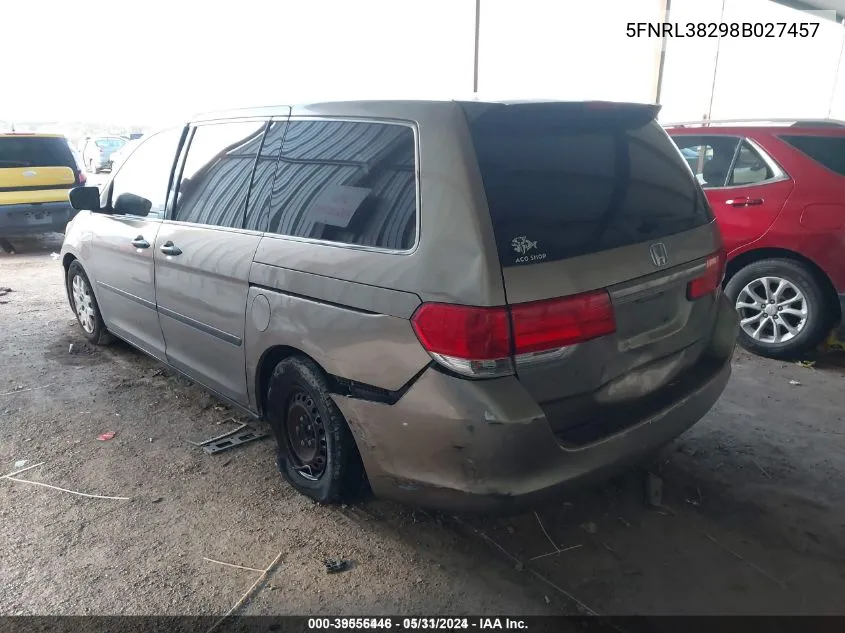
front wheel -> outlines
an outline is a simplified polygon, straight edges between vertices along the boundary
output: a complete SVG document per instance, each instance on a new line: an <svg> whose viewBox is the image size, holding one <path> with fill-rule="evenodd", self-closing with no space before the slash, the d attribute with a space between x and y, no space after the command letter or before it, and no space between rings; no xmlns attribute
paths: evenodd
<svg viewBox="0 0 845 633"><path fill-rule="evenodd" d="M83 335L94 344L103 345L110 343L113 339L106 329L95 297L89 280L83 268L78 261L73 261L69 267L66 280L71 306L83 331Z"/></svg>
<svg viewBox="0 0 845 633"><path fill-rule="evenodd" d="M823 341L830 323L830 309L821 285L812 271L802 263L786 259L768 259L755 262L741 269L730 279L725 289L726 294L734 303L738 313L740 328L738 342L747 350L766 357L781 359L796 357L814 348Z"/></svg>
<svg viewBox="0 0 845 633"><path fill-rule="evenodd" d="M350 500L361 490L364 481L363 466L352 434L342 414L332 399L319 369L309 358L291 357L280 362L276 367L270 380L267 396L267 416L277 441L277 465L284 478L298 491L320 503L329 504Z"/></svg>

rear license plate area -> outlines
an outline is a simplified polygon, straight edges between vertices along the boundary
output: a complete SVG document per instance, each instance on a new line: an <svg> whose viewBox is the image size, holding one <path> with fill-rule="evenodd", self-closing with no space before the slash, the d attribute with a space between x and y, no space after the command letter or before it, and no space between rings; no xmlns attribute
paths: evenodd
<svg viewBox="0 0 845 633"><path fill-rule="evenodd" d="M26 214L26 220L28 224L47 224L52 222L52 213L49 211L45 211L41 212L37 211L27 211Z"/></svg>

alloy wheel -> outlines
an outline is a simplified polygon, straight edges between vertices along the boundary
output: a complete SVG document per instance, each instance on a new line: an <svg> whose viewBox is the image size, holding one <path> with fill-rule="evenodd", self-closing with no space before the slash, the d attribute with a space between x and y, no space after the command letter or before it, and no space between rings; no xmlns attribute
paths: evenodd
<svg viewBox="0 0 845 633"><path fill-rule="evenodd" d="M793 339L802 332L808 321L808 303L804 295L796 285L784 278L773 276L767 276L751 280L739 293L735 305L740 318L740 327L751 338L764 344L776 344L785 343Z"/></svg>
<svg viewBox="0 0 845 633"><path fill-rule="evenodd" d="M73 277L72 284L72 292L76 314L80 324L87 333L93 334L96 322L96 314L92 295L88 284L82 276L77 274Z"/></svg>

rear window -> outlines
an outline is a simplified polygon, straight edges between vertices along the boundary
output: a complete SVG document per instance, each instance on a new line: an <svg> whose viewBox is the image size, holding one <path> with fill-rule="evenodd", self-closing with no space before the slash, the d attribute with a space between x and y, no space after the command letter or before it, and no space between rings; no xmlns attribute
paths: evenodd
<svg viewBox="0 0 845 633"><path fill-rule="evenodd" d="M99 139L94 142L98 147L108 149L116 149L124 145L125 141L121 139L111 138L107 139Z"/></svg>
<svg viewBox="0 0 845 633"><path fill-rule="evenodd" d="M812 159L827 168L841 175L845 175L845 137L804 136L800 135L784 135L779 137Z"/></svg>
<svg viewBox="0 0 845 633"><path fill-rule="evenodd" d="M484 185L502 266L509 266L541 261L553 261L654 239L685 231L711 222L713 218L703 194L683 158L661 127L654 120L654 110L647 106L615 104L593 111L584 104L526 104L516 105L464 104Z"/></svg>
<svg viewBox="0 0 845 633"><path fill-rule="evenodd" d="M49 167L64 166L76 169L77 167L69 146L65 139L56 137L0 137L0 168Z"/></svg>

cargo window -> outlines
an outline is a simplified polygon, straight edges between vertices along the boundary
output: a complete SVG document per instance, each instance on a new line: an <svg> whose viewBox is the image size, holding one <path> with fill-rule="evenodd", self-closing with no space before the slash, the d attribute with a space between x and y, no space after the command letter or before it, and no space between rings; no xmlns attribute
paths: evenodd
<svg viewBox="0 0 845 633"><path fill-rule="evenodd" d="M408 250L416 240L416 217L417 213L415 143L413 130L406 125L336 121L291 121L286 132L276 172L269 211L269 231L277 234L393 250Z"/></svg>
<svg viewBox="0 0 845 633"><path fill-rule="evenodd" d="M702 192L672 142L653 118L654 114L647 106L611 105L593 111L583 104L529 104L513 105L464 103L479 165L502 266L563 259L637 243L693 229L713 220Z"/></svg>
<svg viewBox="0 0 845 633"><path fill-rule="evenodd" d="M0 136L0 168L53 167L69 167L73 170L77 168L76 163L66 139L57 137Z"/></svg>
<svg viewBox="0 0 845 633"><path fill-rule="evenodd" d="M793 135L783 135L779 137L813 160L840 175L845 175L845 137L837 136L815 136Z"/></svg>

